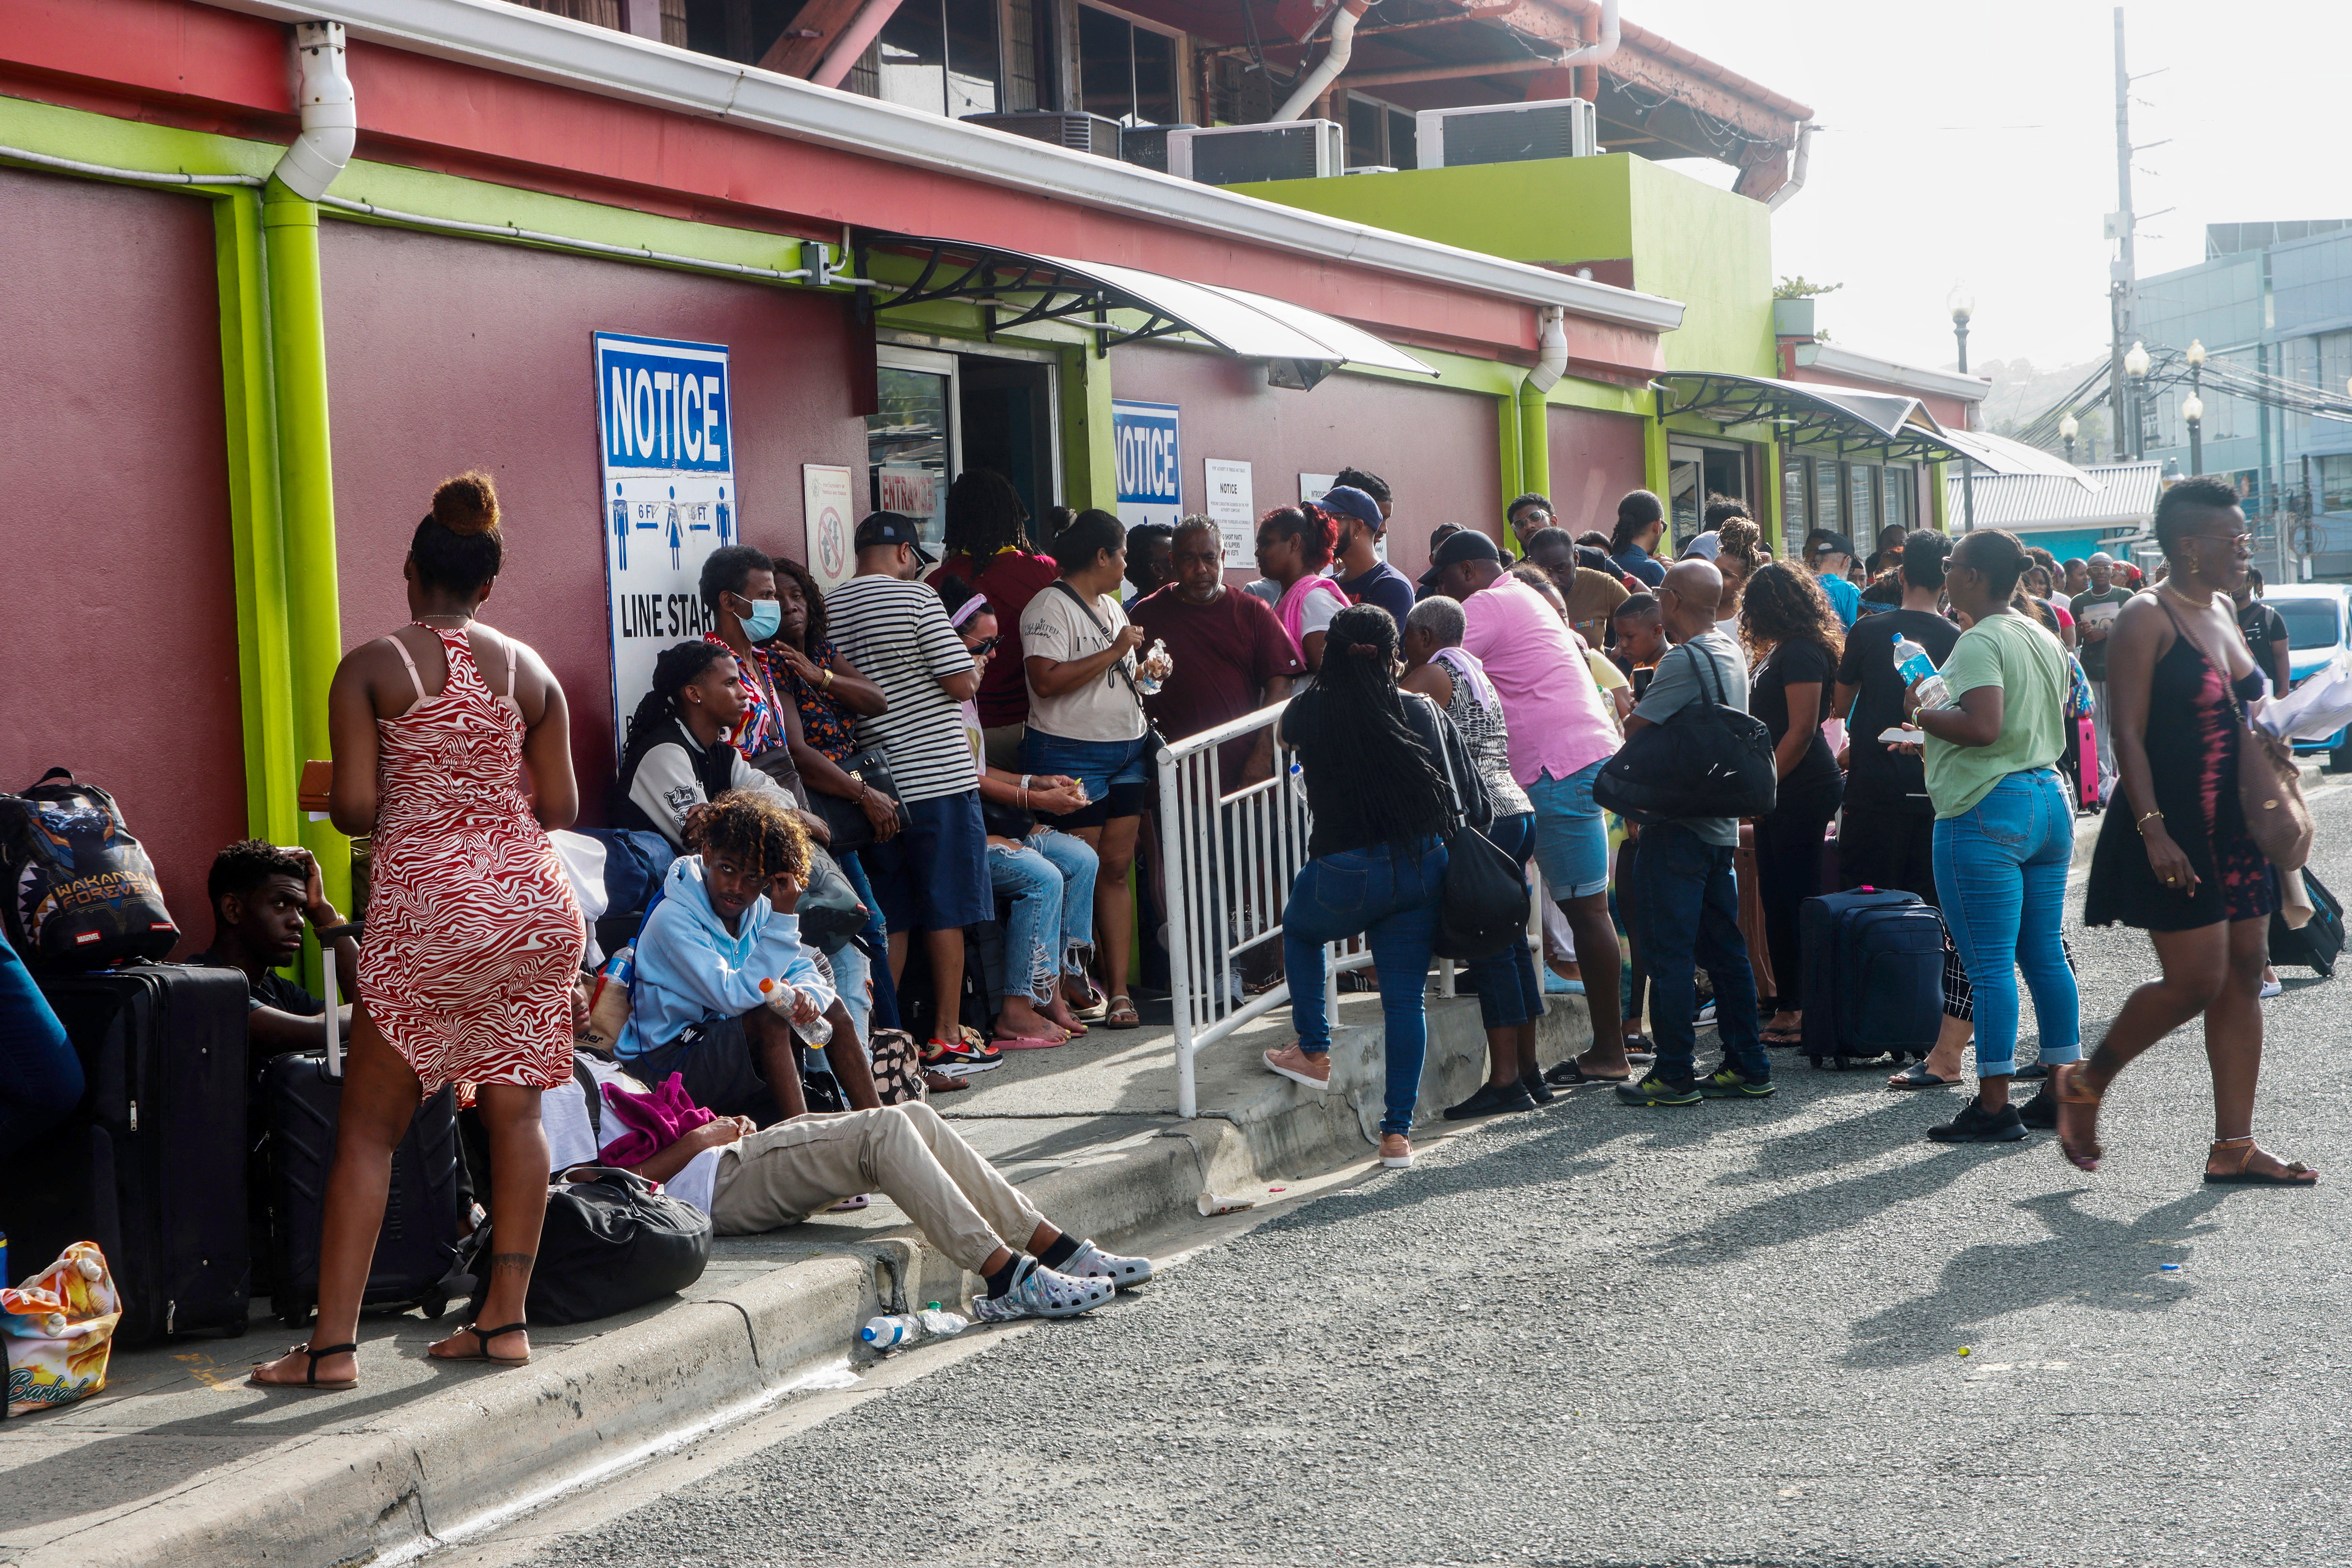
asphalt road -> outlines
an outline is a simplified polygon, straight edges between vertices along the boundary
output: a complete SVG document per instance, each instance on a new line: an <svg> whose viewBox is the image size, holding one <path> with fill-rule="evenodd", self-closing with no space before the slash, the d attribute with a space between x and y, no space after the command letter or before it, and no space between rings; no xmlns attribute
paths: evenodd
<svg viewBox="0 0 2352 1568"><path fill-rule="evenodd" d="M2351 972L2325 984L2296 970L2267 1013L2270 1046L2259 1126L2270 1148L2329 1171L2315 1193L2207 1188L2199 1180L2210 1103L2198 1037L2179 1035L2143 1058L2109 1100L2106 1171L2080 1176L2042 1133L2014 1146L1942 1148L1919 1134L1958 1106L1949 1091L1895 1095L1874 1075L1785 1067L1776 1100L1636 1111L1595 1092L1428 1146L1413 1171L1371 1173L1212 1249L1092 1320L1004 1335L669 1490L581 1534L539 1540L544 1563L604 1565L1058 1562L1066 1555L1168 1563L2330 1564L2352 1560L2352 1449L2345 1442L2352 1146L2343 1054ZM2076 932L2090 1038L2153 964L2140 933ZM2352 789L2319 795L2322 875L2352 889Z"/></svg>

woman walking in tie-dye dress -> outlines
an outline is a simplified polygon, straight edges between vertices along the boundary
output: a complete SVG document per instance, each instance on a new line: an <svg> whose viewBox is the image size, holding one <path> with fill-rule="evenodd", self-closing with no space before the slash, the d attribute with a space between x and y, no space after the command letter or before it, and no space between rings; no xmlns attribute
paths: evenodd
<svg viewBox="0 0 2352 1568"><path fill-rule="evenodd" d="M487 476L467 474L443 483L415 531L404 570L413 624L351 652L339 667L329 699L335 765L331 816L342 832L373 835L372 883L359 976L360 1004L345 1066L335 1162L325 1196L317 1321L310 1342L254 1373L262 1384L347 1388L356 1382L355 1324L386 1202L393 1154L423 1098L458 1079L475 1085L491 1150L493 1251L480 1320L432 1347L435 1357L520 1364L530 1358L522 1309L543 1214L550 1158L539 1119L539 1092L572 1078L572 993L583 947L583 917L545 829L570 826L578 809L562 691L534 651L475 620L503 561L496 497ZM525 763L535 797L522 793Z"/></svg>

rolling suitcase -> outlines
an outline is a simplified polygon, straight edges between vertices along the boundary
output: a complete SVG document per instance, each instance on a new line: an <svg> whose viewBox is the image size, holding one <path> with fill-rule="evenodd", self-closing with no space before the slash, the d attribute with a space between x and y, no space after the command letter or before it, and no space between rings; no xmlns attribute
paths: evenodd
<svg viewBox="0 0 2352 1568"><path fill-rule="evenodd" d="M271 1145L272 1306L288 1327L305 1327L316 1307L320 1230L326 1184L334 1160L342 1074L336 976L331 957L324 965L325 1049L281 1055L267 1065L264 1082ZM418 1307L431 1319L470 1292L473 1284L458 1259L473 1227L459 1185L460 1158L453 1086L446 1086L421 1106L394 1155L386 1208L362 1301L363 1307ZM355 924L319 932L323 948L357 931Z"/></svg>
<svg viewBox="0 0 2352 1568"><path fill-rule="evenodd" d="M1802 1052L1817 1068L1826 1061L1840 1071L1852 1062L1888 1056L1926 1058L1941 1027L1944 928L1940 913L1912 893L1862 888L1805 900L1800 909L1802 957Z"/></svg>
<svg viewBox="0 0 2352 1568"><path fill-rule="evenodd" d="M2301 872L2314 911L2302 928L2289 927L2283 914L2274 911L2269 920L2268 955L2273 965L2307 966L2322 978L2329 977L2347 941L2341 904L2307 868Z"/></svg>
<svg viewBox="0 0 2352 1568"><path fill-rule="evenodd" d="M17 1258L45 1263L77 1240L98 1243L124 1300L117 1342L129 1346L197 1329L244 1333L249 1305L251 1242L245 1224L247 982L239 971L136 962L121 968L46 978L41 984L82 1062L87 1083L83 1100L65 1123L12 1158L0 1219Z"/></svg>

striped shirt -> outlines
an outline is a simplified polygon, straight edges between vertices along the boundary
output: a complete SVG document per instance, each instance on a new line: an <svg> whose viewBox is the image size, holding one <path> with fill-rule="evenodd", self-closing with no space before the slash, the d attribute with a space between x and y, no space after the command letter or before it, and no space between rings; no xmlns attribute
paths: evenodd
<svg viewBox="0 0 2352 1568"><path fill-rule="evenodd" d="M888 701L885 714L856 720L859 746L885 746L901 799L913 803L975 790L978 782L959 703L946 694L939 680L971 669L971 655L951 626L936 592L921 584L877 574L856 576L827 594L824 602L832 641L859 671L880 687Z"/></svg>

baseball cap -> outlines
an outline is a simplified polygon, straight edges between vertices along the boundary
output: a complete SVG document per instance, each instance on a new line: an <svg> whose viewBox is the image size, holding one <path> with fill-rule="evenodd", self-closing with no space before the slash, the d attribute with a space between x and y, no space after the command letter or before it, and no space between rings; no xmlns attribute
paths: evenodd
<svg viewBox="0 0 2352 1568"><path fill-rule="evenodd" d="M1824 552L1842 553L1851 557L1856 556L1858 552L1853 540L1846 535L1824 531L1818 531L1807 540L1808 554L1815 554Z"/></svg>
<svg viewBox="0 0 2352 1568"><path fill-rule="evenodd" d="M1500 564L1502 557L1499 548L1490 538L1473 530L1464 529L1447 536L1433 551L1430 568L1417 579L1421 586L1433 589L1444 568L1456 562L1467 560L1487 560Z"/></svg>
<svg viewBox="0 0 2352 1568"><path fill-rule="evenodd" d="M1684 549L1682 558L1702 557L1710 561L1717 560L1720 550L1720 536L1717 531L1706 531L1695 536Z"/></svg>
<svg viewBox="0 0 2352 1568"><path fill-rule="evenodd" d="M918 560L929 565L937 559L921 545L919 521L905 515L889 511L877 511L869 514L859 522L855 536L855 548L858 550L903 544L911 546Z"/></svg>
<svg viewBox="0 0 2352 1568"><path fill-rule="evenodd" d="M1376 500L1368 493L1353 487L1340 486L1327 491L1319 503L1325 510L1348 515L1377 532L1385 526Z"/></svg>

